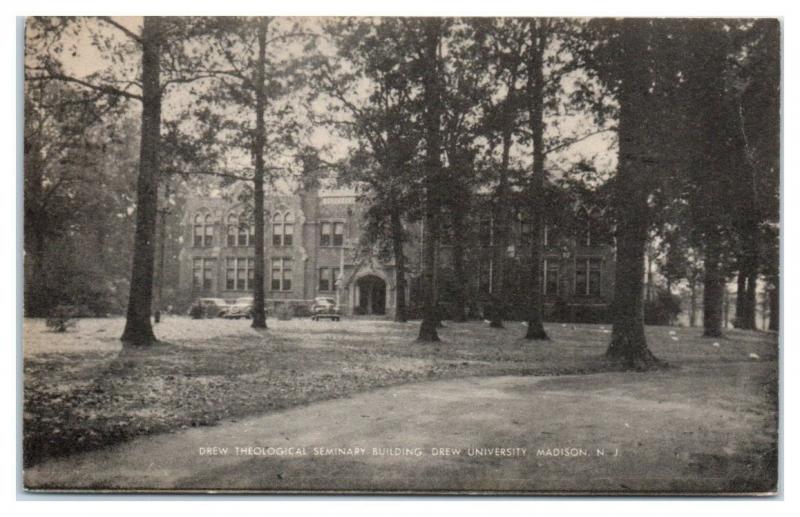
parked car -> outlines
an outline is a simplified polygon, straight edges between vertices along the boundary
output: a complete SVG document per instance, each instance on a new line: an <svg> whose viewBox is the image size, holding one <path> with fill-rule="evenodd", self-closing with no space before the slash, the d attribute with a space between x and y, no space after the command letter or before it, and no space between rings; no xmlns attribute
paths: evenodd
<svg viewBox="0 0 800 517"><path fill-rule="evenodd" d="M225 309L218 315L221 317L231 319L250 318L252 317L253 305L253 297L241 297L243 298L238 298L231 304L227 305Z"/></svg>
<svg viewBox="0 0 800 517"><path fill-rule="evenodd" d="M224 299L218 298L199 298L194 301L189 311L189 315L194 319L219 317L218 316L227 310L228 304Z"/></svg>
<svg viewBox="0 0 800 517"><path fill-rule="evenodd" d="M326 318L336 321L340 321L341 314L340 309L333 298L325 297L316 297L312 306L311 311L312 314L311 319L315 321Z"/></svg>

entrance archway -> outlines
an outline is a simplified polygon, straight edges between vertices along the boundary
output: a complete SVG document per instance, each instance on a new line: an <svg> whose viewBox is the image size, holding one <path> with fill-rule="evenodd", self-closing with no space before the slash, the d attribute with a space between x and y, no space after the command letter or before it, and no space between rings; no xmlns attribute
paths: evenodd
<svg viewBox="0 0 800 517"><path fill-rule="evenodd" d="M357 280L356 284L358 291L358 306L362 314L375 315L384 315L386 312L386 282L378 276L369 274L362 277Z"/></svg>

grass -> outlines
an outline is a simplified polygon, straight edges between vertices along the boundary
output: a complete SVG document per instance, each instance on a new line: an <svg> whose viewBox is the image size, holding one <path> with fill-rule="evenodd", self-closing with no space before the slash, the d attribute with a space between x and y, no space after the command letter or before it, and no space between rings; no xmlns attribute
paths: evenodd
<svg viewBox="0 0 800 517"><path fill-rule="evenodd" d="M525 329L520 323L508 323L505 329L490 329L485 323L448 324L440 330L441 343L427 344L414 342L419 323L400 324L386 321L352 320L339 322L269 321L269 331L250 330L248 321L204 320L170 317L157 326L156 333L166 343L146 350L123 351L118 340L124 322L120 319L81 320L71 333L48 333L43 320L24 321L24 464L30 466L56 456L103 447L143 435L209 425L387 386L420 381L471 376L524 375L550 376L598 372L615 368L603 358L610 326L547 324L551 342L532 342L522 339ZM751 403L774 412L777 407L777 338L772 334L731 330L723 340L701 339L701 329L654 327L647 329L649 345L656 356L679 369L697 371L704 375L725 364L747 371L748 363L759 363L745 402L733 397L730 404ZM720 398L737 396L737 384L728 382ZM690 380L670 388L693 396Z"/></svg>

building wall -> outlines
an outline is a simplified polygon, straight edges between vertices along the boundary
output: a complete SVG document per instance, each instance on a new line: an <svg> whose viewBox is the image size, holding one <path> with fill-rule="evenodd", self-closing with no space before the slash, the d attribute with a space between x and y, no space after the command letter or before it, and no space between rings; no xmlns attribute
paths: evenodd
<svg viewBox="0 0 800 517"><path fill-rule="evenodd" d="M266 202L269 213L265 226L266 257L265 272L267 308L273 314L279 304L310 305L316 296L329 296L338 300L344 314L359 314L362 291L359 287L366 277L379 277L385 284L385 309L388 316L395 315L395 269L393 261L382 261L374 257L356 257L354 251L360 237L363 208L352 195L325 195L314 191L298 195L269 197ZM251 286L227 285L227 258L245 260L254 256L253 246L228 246L228 215L241 212L246 205L220 198L193 198L188 201L184 221L184 244L180 254L180 287L186 301L201 297L235 298L251 296ZM591 242L589 246L581 245L573 238L564 238L547 244L544 257L550 263L557 263L559 270L558 291L544 294L549 319L587 320L602 319L613 294L614 266L613 247L606 243ZM481 235L480 217L476 217L465 236L468 302L472 316L482 316L486 305L493 303L490 271L495 243L492 235ZM507 306L523 312L527 302L525 286L531 272L520 220L514 220L506 257ZM410 239L406 246L408 280L406 298L412 313L418 304L420 261L419 237L425 230L418 223L408 228ZM599 290L590 294L576 292L576 264L587 259L599 265ZM447 298L452 246L444 239L440 247L437 280L441 302L446 305L453 300ZM272 289L272 265L275 258L292 259L291 290ZM293 219L293 241L291 246L273 244L273 226L277 214L283 217L290 213ZM211 221L212 244L195 245L195 220L198 215ZM338 288L329 285L329 290L320 290L319 268L339 268L342 272ZM321 226L326 223L343 225L342 243L332 242L325 246L321 241ZM195 281L194 265L197 259L210 260L210 285Z"/></svg>

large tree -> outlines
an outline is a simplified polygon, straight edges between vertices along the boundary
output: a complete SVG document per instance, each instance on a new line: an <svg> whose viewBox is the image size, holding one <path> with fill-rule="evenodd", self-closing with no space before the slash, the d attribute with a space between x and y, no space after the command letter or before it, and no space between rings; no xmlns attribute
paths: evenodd
<svg viewBox="0 0 800 517"><path fill-rule="evenodd" d="M133 228L127 210L131 208L130 182L135 173L135 159L130 141L121 137L132 129L123 104L114 97L101 98L80 88L60 82L37 81L25 84L24 178L25 313L29 316L46 316L58 305L82 306L81 310L91 314L118 312L123 305L121 298L127 294L128 261L122 257L130 251L126 232ZM111 252L115 248L123 254Z"/></svg>
<svg viewBox="0 0 800 517"><path fill-rule="evenodd" d="M510 193L510 167L512 150L520 129L520 114L523 103L523 89L527 49L534 43L529 40L525 21L518 19L502 18L493 20L486 34L486 50L489 69L493 75L496 101L491 103L485 114L484 129L492 151L499 146L499 159L494 168L496 169L493 205L492 230L492 259L493 263L492 302L493 307L490 316L490 327L502 328L506 310L505 276L507 251L512 213L509 205Z"/></svg>
<svg viewBox="0 0 800 517"><path fill-rule="evenodd" d="M440 52L444 30L444 20L429 18L415 23L421 24L420 36L419 61L423 81L423 100L424 104L423 121L425 146L423 168L424 206L423 210L424 234L422 245L422 269L423 313L417 341L428 342L439 341L437 326L439 319L434 282L436 262L436 249L439 231L439 214L446 187L442 170L441 99L441 74L442 60Z"/></svg>
<svg viewBox="0 0 800 517"><path fill-rule="evenodd" d="M265 188L280 178L289 182L303 166L306 155L302 145L303 129L299 122L298 98L289 98L299 85L301 58L290 51L290 46L312 36L290 21L270 18L219 17L203 19L206 37L198 55L202 60L197 72L207 81L197 89L198 102L190 108L201 136L202 154L215 156L211 166L194 170L194 174L204 174L221 178L224 183L244 181L250 187L245 197L251 213L248 219L238 223L252 229L254 253L252 328L267 329L265 305L265 223L267 211L265 204ZM243 164L242 153L251 160L249 164Z"/></svg>
<svg viewBox="0 0 800 517"><path fill-rule="evenodd" d="M644 257L652 216L650 203L652 195L665 179L665 172L674 166L674 148L670 143L674 137L669 129L674 98L674 91L682 47L675 42L676 22L672 20L623 19L619 20L598 19L588 22L582 39L586 47L577 49L587 66L587 71L596 75L617 101L618 164L614 182L615 190L613 208L616 225L617 252L612 317L613 324L611 341L607 350L608 357L629 367L645 369L659 362L648 348L644 331L643 302Z"/></svg>
<svg viewBox="0 0 800 517"><path fill-rule="evenodd" d="M693 233L703 252L704 273L703 278L703 312L704 336L717 338L722 335L724 291L735 248L735 228L738 222L741 229L752 226L753 208L750 195L742 195L738 184L741 176L744 153L735 102L730 90L730 59L733 50L725 22L718 20L695 20L687 23L685 30L686 56L684 70L685 84L681 85L686 107L691 107L686 113L685 134L690 137L685 170L689 186L689 203ZM739 255L739 266L747 280L751 260L755 260L750 251ZM743 230L742 249L752 250L753 230ZM737 210L748 213L747 218L738 218Z"/></svg>
<svg viewBox="0 0 800 517"><path fill-rule="evenodd" d="M335 54L321 58L313 74L316 98L325 99L325 114L318 113L315 119L334 128L338 134L353 141L356 146L349 159L337 164L339 183L356 188L367 207L364 213L366 221L361 243L363 249L378 248L384 256L391 257L395 267L395 320L402 322L407 320L405 243L409 240L404 225L418 218L418 182L419 148L421 140L419 86L412 77L413 60L409 54L414 34L399 19L338 19L326 25L326 32L335 48Z"/></svg>
<svg viewBox="0 0 800 517"><path fill-rule="evenodd" d="M26 72L26 81L58 81L73 84L99 95L116 96L141 103L140 144L136 196L136 223L129 297L125 329L121 338L125 346L147 346L156 342L150 319L152 302L159 170L159 150L162 100L171 85L193 81L186 73L197 65L188 61L186 50L197 30L193 19L145 17L139 27L133 27L111 17L91 18L57 18L35 19L31 22L49 43ZM74 36L87 34L93 45L106 59L106 68L82 75L68 65L68 53L77 54L79 38Z"/></svg>
<svg viewBox="0 0 800 517"><path fill-rule="evenodd" d="M531 238L530 243L530 273L528 287L529 294L526 339L548 340L543 324L543 297L540 273L542 265L544 222L544 198L546 183L545 170L544 129L545 82L544 67L544 54L549 42L552 21L547 19L530 19L529 24L529 32L531 40L527 58L527 87L526 94L529 129L531 133L532 149L532 168L528 189L530 212Z"/></svg>

